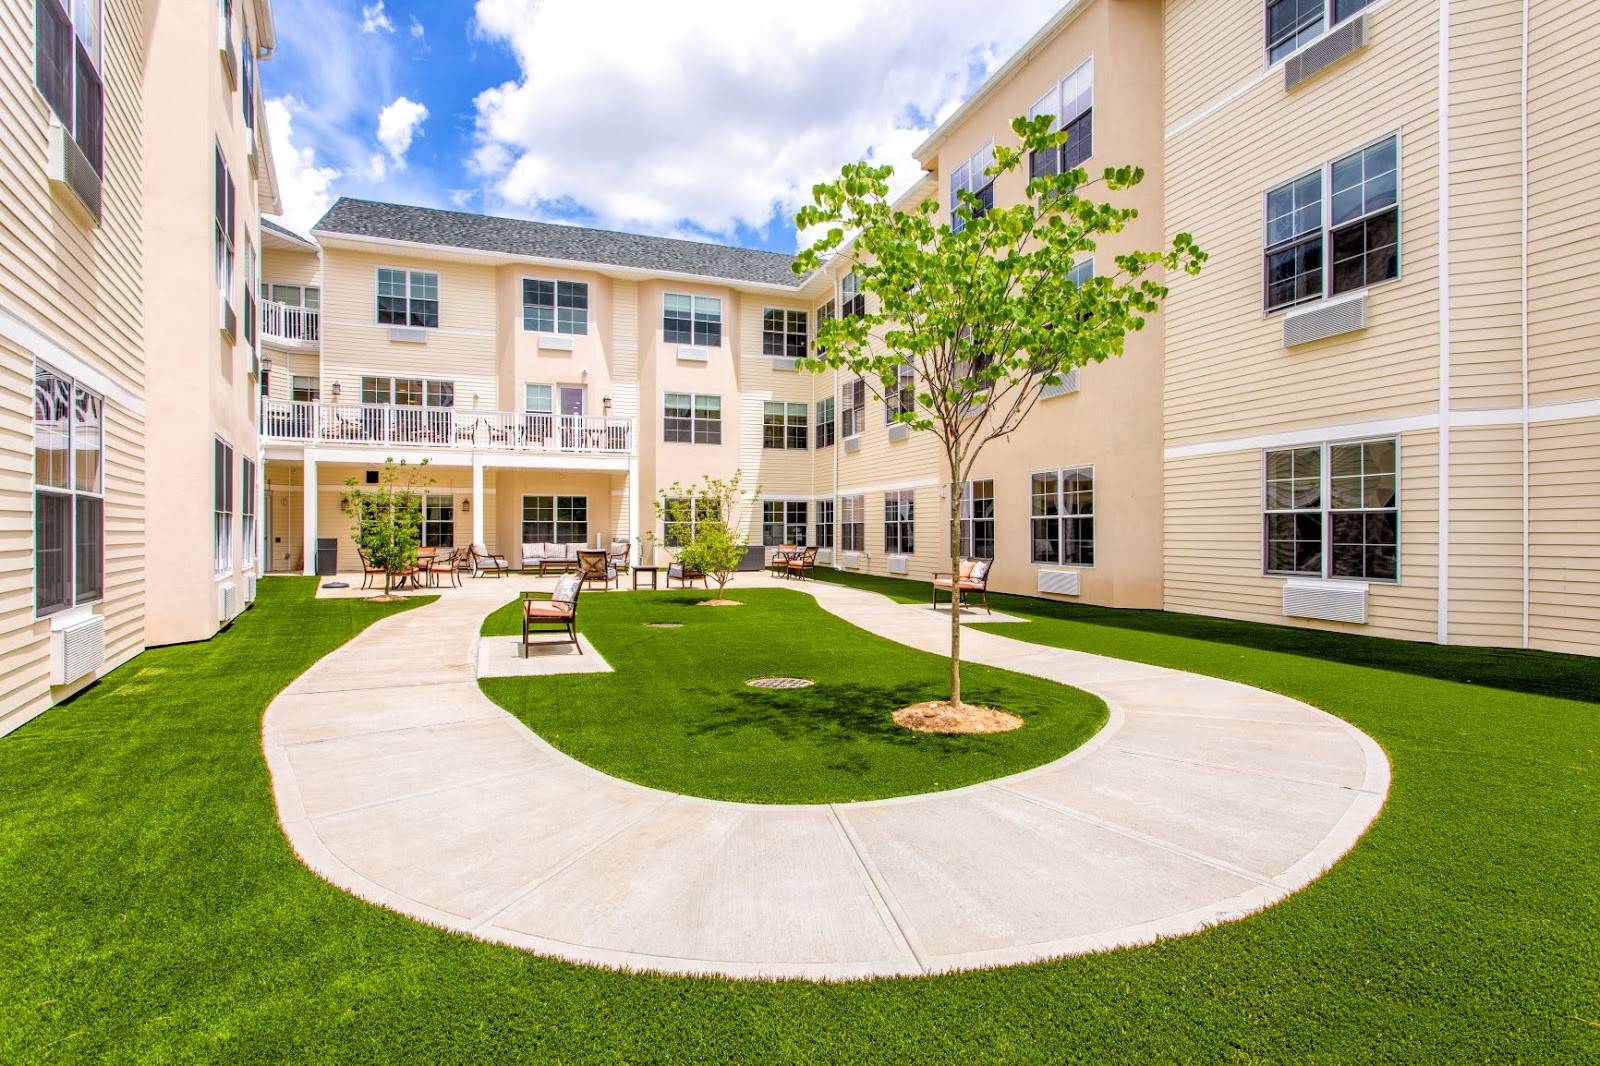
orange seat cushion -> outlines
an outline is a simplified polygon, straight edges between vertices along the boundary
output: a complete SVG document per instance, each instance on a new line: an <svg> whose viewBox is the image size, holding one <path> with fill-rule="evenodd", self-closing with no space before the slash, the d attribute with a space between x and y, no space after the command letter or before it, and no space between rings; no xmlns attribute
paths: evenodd
<svg viewBox="0 0 1600 1066"><path fill-rule="evenodd" d="M572 611L568 608L556 605L547 601L534 601L525 604L525 613L530 619L535 618L554 620L565 620L572 617Z"/></svg>

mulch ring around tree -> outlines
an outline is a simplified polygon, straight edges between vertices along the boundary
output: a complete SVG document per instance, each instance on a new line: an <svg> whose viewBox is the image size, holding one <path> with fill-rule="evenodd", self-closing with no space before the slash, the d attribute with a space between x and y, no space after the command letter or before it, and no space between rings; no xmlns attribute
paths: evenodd
<svg viewBox="0 0 1600 1066"><path fill-rule="evenodd" d="M1025 724L1022 718L996 708L968 705L953 708L948 701L927 701L896 711L893 716L896 723L911 730L933 733L953 734L1006 732L1020 728Z"/></svg>

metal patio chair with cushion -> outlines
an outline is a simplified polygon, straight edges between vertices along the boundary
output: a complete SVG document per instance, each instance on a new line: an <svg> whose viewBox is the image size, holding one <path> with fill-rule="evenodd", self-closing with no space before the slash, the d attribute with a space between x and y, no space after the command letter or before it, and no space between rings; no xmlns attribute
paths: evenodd
<svg viewBox="0 0 1600 1066"><path fill-rule="evenodd" d="M618 581L618 571L610 563L607 551L597 550L581 550L577 552L578 574L581 583L586 585L597 580L605 588Z"/></svg>
<svg viewBox="0 0 1600 1066"><path fill-rule="evenodd" d="M679 581L682 587L686 587L695 580L700 580L705 588L709 588L709 584L706 574L696 569L686 569L682 564L675 562L667 567L667 586L670 590L673 579Z"/></svg>
<svg viewBox="0 0 1600 1066"><path fill-rule="evenodd" d="M381 578L386 575L385 568L374 566L365 550L358 548L358 553L363 567L363 581L362 588L365 589L369 587L371 581L376 577Z"/></svg>
<svg viewBox="0 0 1600 1066"><path fill-rule="evenodd" d="M576 611L582 586L581 580L576 575L567 575L559 580L549 600L538 598L536 593L526 592L522 594L523 621L522 628L523 657L527 657L531 643L530 636L535 632L558 627L567 633L567 641L548 641L540 643L556 644L570 642L583 654L576 630Z"/></svg>
<svg viewBox="0 0 1600 1066"><path fill-rule="evenodd" d="M504 556L490 554L482 543L471 544L470 551L474 572L477 577L481 577L486 573L494 573L502 577L510 570Z"/></svg>
<svg viewBox="0 0 1600 1066"><path fill-rule="evenodd" d="M791 577L803 580L807 573L815 569L816 559L819 549L815 547L808 547L789 554L784 563L783 575L787 578Z"/></svg>
<svg viewBox="0 0 1600 1066"><path fill-rule="evenodd" d="M426 567L426 575L431 586L439 587L442 575L447 577L455 587L460 587L459 559L462 553L462 549L453 549L448 552L436 553L433 559L429 561Z"/></svg>
<svg viewBox="0 0 1600 1066"><path fill-rule="evenodd" d="M790 558L798 555L800 550L798 544L780 544L773 549L773 553L766 567L769 572L775 575L783 575L786 571L786 565Z"/></svg>
<svg viewBox="0 0 1600 1066"><path fill-rule="evenodd" d="M626 541L617 541L613 540L607 550L609 564L620 574L627 574L630 569L630 544Z"/></svg>
<svg viewBox="0 0 1600 1066"><path fill-rule="evenodd" d="M937 607L939 593L941 589L964 606L969 593L980 594L986 612L992 613L987 600L987 578L992 566L993 559L961 558L958 580L952 582L949 574L935 573L932 584L932 604Z"/></svg>

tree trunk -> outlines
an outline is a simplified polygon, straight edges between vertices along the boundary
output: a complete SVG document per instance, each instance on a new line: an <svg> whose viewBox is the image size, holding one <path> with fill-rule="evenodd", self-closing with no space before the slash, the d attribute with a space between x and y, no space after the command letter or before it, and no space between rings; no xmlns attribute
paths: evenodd
<svg viewBox="0 0 1600 1066"><path fill-rule="evenodd" d="M952 708L961 708L962 702L960 668L960 541L961 485L953 480L950 485L950 508L949 541L951 590L951 640L950 663L950 689L949 702Z"/></svg>

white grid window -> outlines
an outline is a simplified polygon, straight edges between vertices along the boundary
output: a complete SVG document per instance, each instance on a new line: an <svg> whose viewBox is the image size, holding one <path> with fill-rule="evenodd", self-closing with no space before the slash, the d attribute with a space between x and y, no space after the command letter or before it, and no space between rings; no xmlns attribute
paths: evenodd
<svg viewBox="0 0 1600 1066"><path fill-rule="evenodd" d="M411 271L389 268L379 268L377 275L377 323L382 324L426 328L437 328L439 324L439 275L433 272Z"/></svg>
<svg viewBox="0 0 1600 1066"><path fill-rule="evenodd" d="M1394 437L1356 442L1328 443L1264 452L1263 572L1269 575L1388 581L1398 580L1398 446Z"/></svg>
<svg viewBox="0 0 1600 1066"><path fill-rule="evenodd" d="M523 279L523 329L527 331L573 335L586 335L588 328L588 283L534 279Z"/></svg>
<svg viewBox="0 0 1600 1066"><path fill-rule="evenodd" d="M233 573L232 526L235 486L233 465L234 455L232 446L217 437L214 441L214 572L218 577Z"/></svg>
<svg viewBox="0 0 1600 1066"><path fill-rule="evenodd" d="M256 561L257 515L256 509L257 469L255 463L248 458L241 461L240 500L241 526L241 550L242 566L247 569L252 568Z"/></svg>
<svg viewBox="0 0 1600 1066"><path fill-rule="evenodd" d="M885 553L911 555L914 551L914 493L910 491L885 492L884 499L885 527L884 532Z"/></svg>
<svg viewBox="0 0 1600 1066"><path fill-rule="evenodd" d="M104 399L66 376L41 365L34 368L34 571L36 612L40 617L103 598L104 591Z"/></svg>
<svg viewBox="0 0 1600 1066"><path fill-rule="evenodd" d="M864 551L866 546L865 541L865 514L864 497L860 495L840 496L840 548L845 551Z"/></svg>
<svg viewBox="0 0 1600 1066"><path fill-rule="evenodd" d="M806 311L766 308L763 312L763 354L768 356L804 358L808 351L807 315Z"/></svg>
<svg viewBox="0 0 1600 1066"><path fill-rule="evenodd" d="M521 542L525 543L588 544L587 496L537 495L524 495L522 501Z"/></svg>
<svg viewBox="0 0 1600 1066"><path fill-rule="evenodd" d="M721 300L717 298L681 295L668 293L663 295L663 339L665 343L688 344L715 347L721 344Z"/></svg>
<svg viewBox="0 0 1600 1066"><path fill-rule="evenodd" d="M808 405L804 403L791 403L768 401L763 403L763 447L767 449L806 449L808 445Z"/></svg>
<svg viewBox="0 0 1600 1066"><path fill-rule="evenodd" d="M1068 138L1064 144L1043 153L1029 153L1029 178L1065 173L1079 167L1091 157L1093 148L1093 60L1091 56L1031 106L1028 117L1037 118L1042 115L1054 115L1053 131L1067 130Z"/></svg>
<svg viewBox="0 0 1600 1066"><path fill-rule="evenodd" d="M985 172L994 166L994 146L991 140L952 170L950 180L950 223L952 232L961 232L970 219L979 218L994 206L994 177ZM963 191L977 198L976 205L969 206L962 201L960 195Z"/></svg>
<svg viewBox="0 0 1600 1066"><path fill-rule="evenodd" d="M1268 0L1266 7L1266 37L1269 63L1275 63L1322 34L1331 26L1342 22L1368 6L1371 0Z"/></svg>
<svg viewBox="0 0 1600 1066"><path fill-rule="evenodd" d="M911 366L899 366L895 372L897 386L888 396L884 405L884 419L886 424L896 422L900 414L915 414L915 373Z"/></svg>
<svg viewBox="0 0 1600 1066"><path fill-rule="evenodd" d="M1085 466L1033 473L1031 479L1030 528L1032 562L1038 564L1093 566L1095 561L1094 511L1094 472L1092 467Z"/></svg>
<svg viewBox="0 0 1600 1066"><path fill-rule="evenodd" d="M994 483L992 479L981 479L968 482L964 485L960 512L960 555L967 558L993 559L995 552L995 514Z"/></svg>
<svg viewBox="0 0 1600 1066"><path fill-rule="evenodd" d="M762 505L762 544L769 547L790 544L804 547L807 543L808 507L807 501L763 500Z"/></svg>
<svg viewBox="0 0 1600 1066"><path fill-rule="evenodd" d="M813 542L818 548L830 549L834 546L835 540L834 532L835 504L833 499L816 500L815 531L815 537Z"/></svg>
<svg viewBox="0 0 1600 1066"><path fill-rule="evenodd" d="M663 440L669 443L720 444L722 440L720 396L698 394L666 393L664 397L663 418Z"/></svg>

